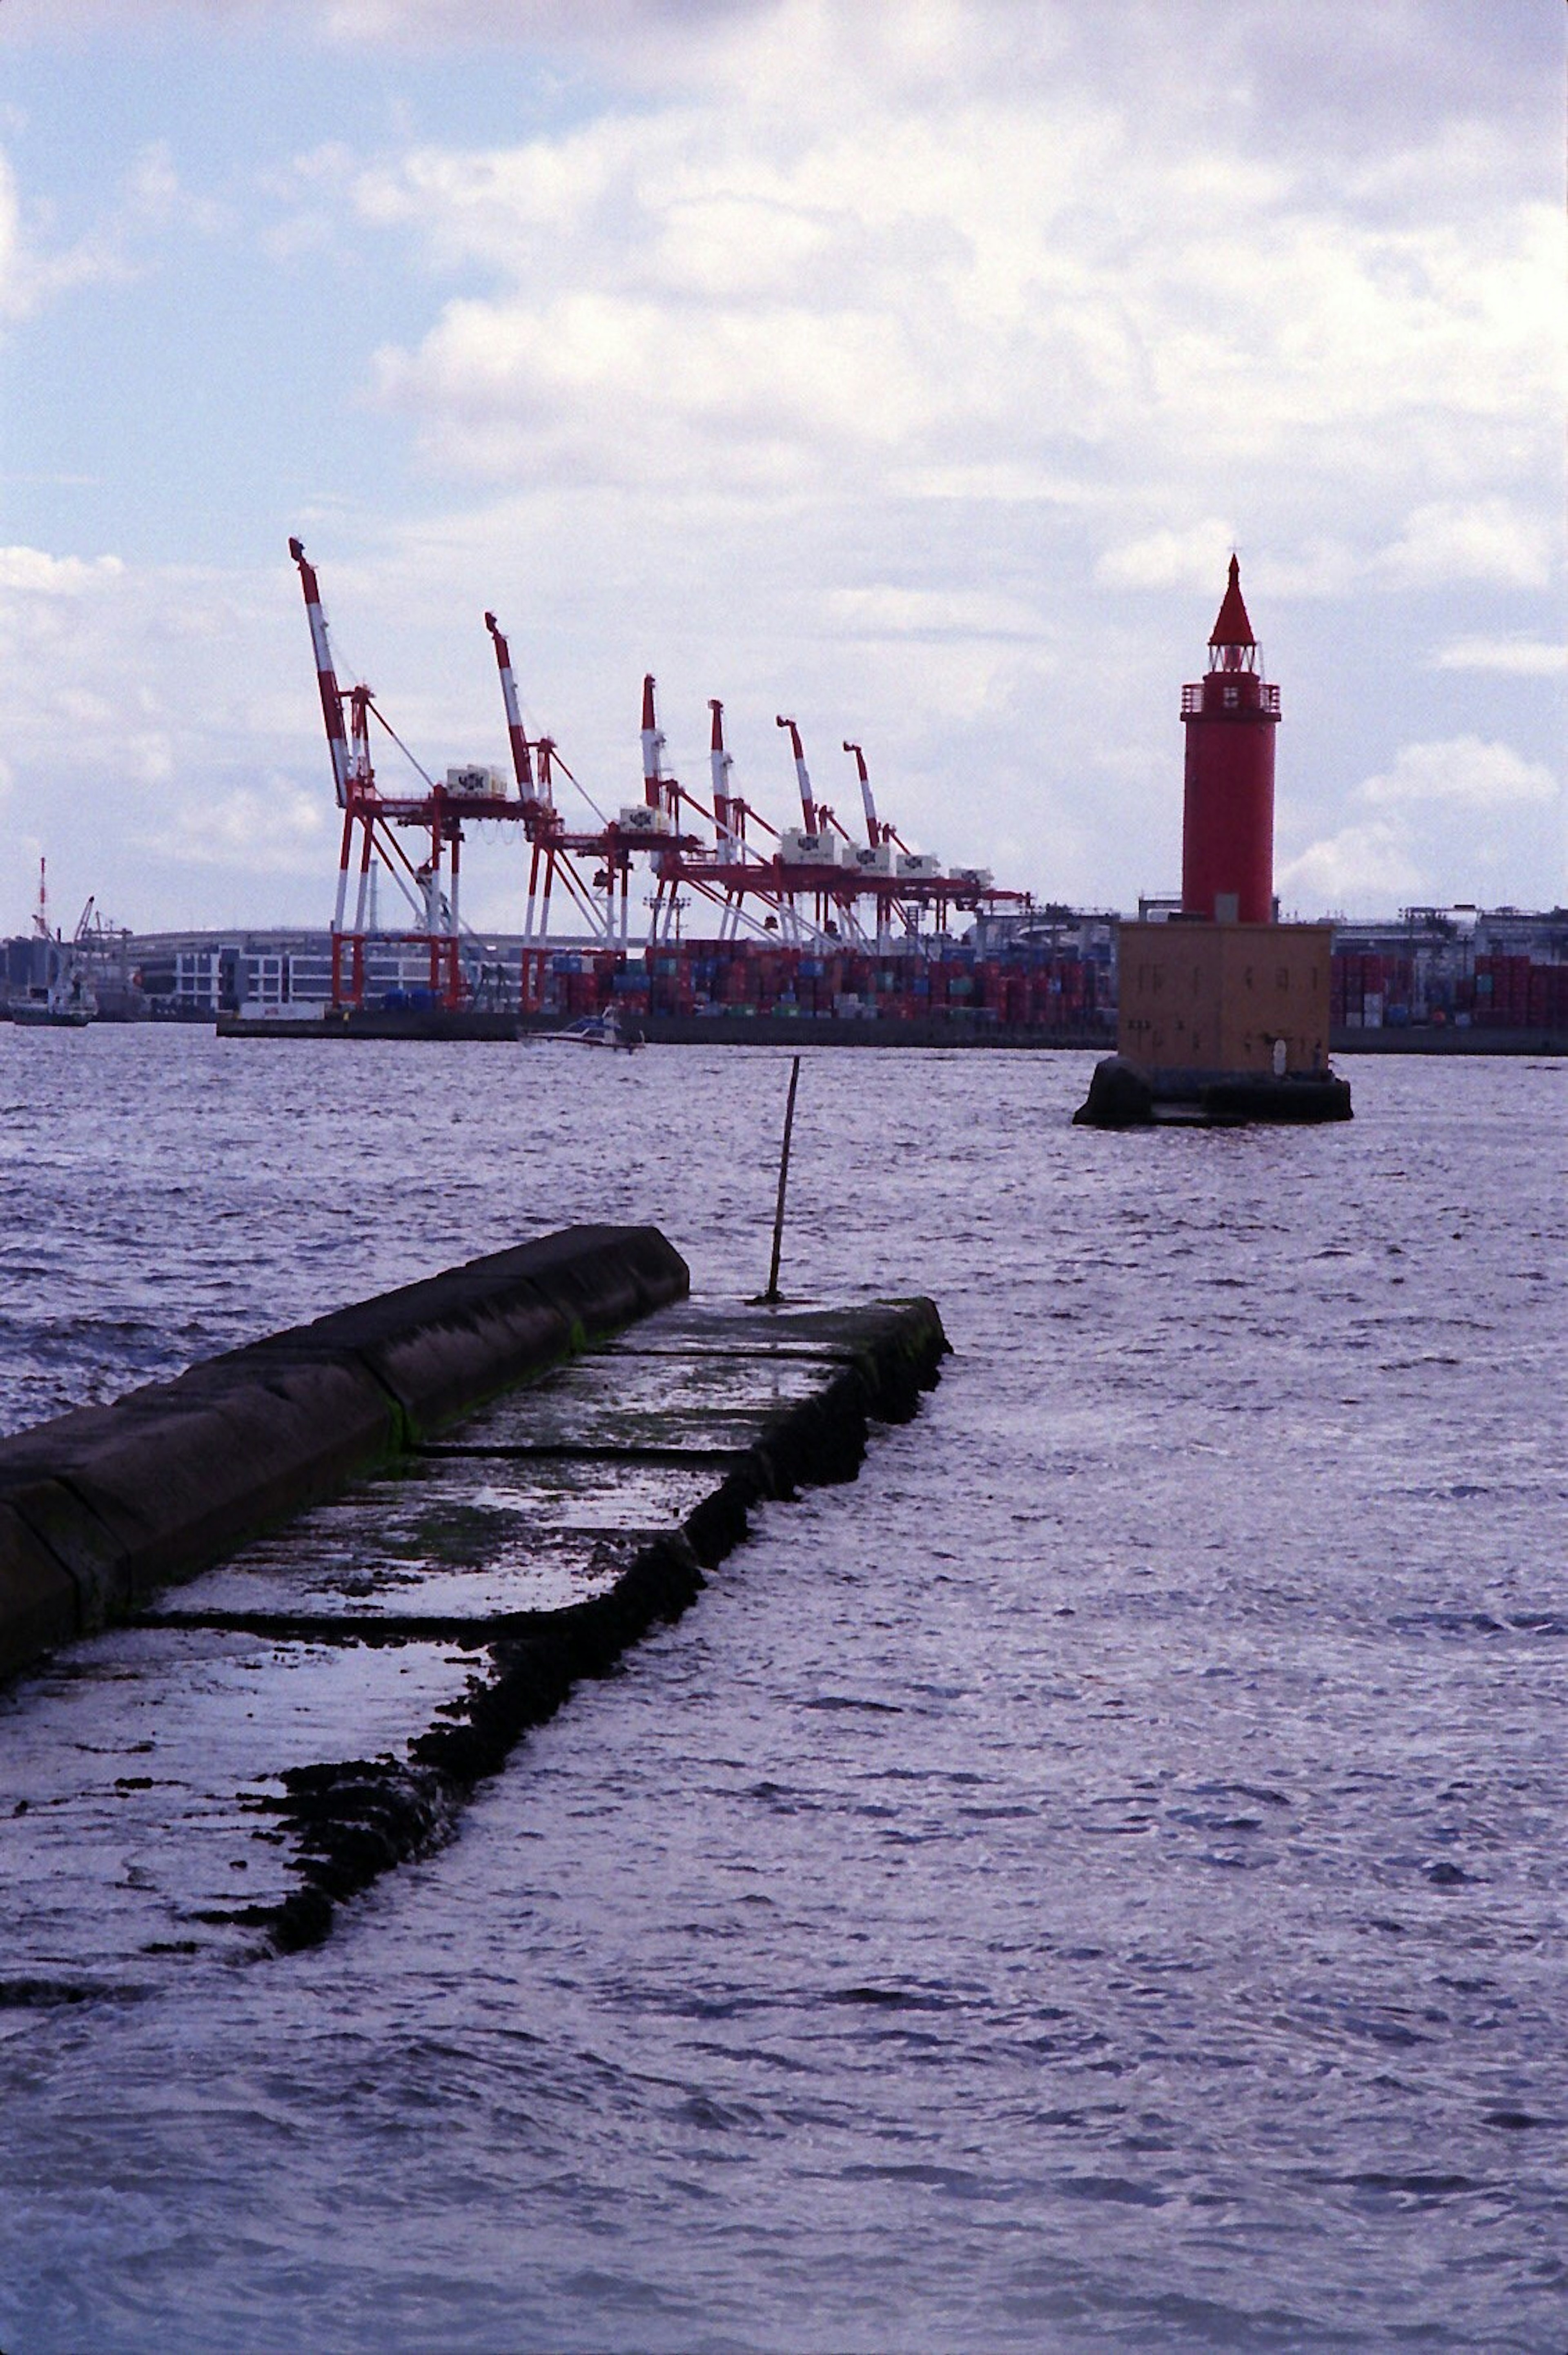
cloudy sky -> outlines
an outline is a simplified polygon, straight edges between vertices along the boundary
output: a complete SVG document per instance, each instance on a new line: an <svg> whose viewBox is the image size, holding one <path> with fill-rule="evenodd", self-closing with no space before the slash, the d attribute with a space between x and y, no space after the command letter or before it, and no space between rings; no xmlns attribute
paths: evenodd
<svg viewBox="0 0 1568 2355"><path fill-rule="evenodd" d="M640 676L656 671L673 767L705 786L707 698L723 697L741 790L787 824L795 788L776 710L798 716L820 797L855 806L845 735L864 741L883 805L910 840L1051 898L1123 908L1179 880L1182 681L1199 676L1232 545L1270 673L1282 683L1276 866L1285 903L1306 914L1460 900L1537 906L1563 900L1563 17L1561 0L0 0L0 932L25 924L42 850L68 925L88 891L133 926L324 920L336 831L290 532L319 565L344 671L364 678L426 765L506 755L485 607L509 629L527 712L604 804L637 796ZM496 842L473 858L469 914L496 927L519 918L517 856Z"/></svg>

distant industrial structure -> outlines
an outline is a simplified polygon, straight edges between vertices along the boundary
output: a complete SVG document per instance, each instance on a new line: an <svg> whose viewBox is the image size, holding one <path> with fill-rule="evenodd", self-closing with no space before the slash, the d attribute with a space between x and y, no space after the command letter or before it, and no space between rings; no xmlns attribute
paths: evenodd
<svg viewBox="0 0 1568 2355"><path fill-rule="evenodd" d="M1032 1001L1040 1025L1090 1044L1115 1022L1119 980L1118 922L1105 912L1038 909L1029 919L982 919L948 949L890 965L841 957L837 1007L826 1001L832 960L740 943L712 944L705 954L550 950L537 978L542 1011L566 1014L610 1002L656 1015L683 999L699 1022L744 1010L829 1026L829 1017L881 1019L890 1037L906 1008L926 1022L1007 1024L1009 1007L1025 1022ZM1462 1043L1472 1030L1497 1040L1568 1037L1568 912L1417 907L1373 922L1336 922L1330 980L1330 1039L1332 1046ZM82 956L101 1018L213 1021L222 1015L318 1024L332 1003L333 933L325 926L137 932L107 926L81 947L25 932L5 943L1 1017L13 1000L47 988L65 950ZM518 933L464 937L462 952L473 1003L504 1011L519 1004L523 959L534 945ZM389 934L367 944L366 997L371 1004L428 1002L428 964L422 949ZM844 976L869 970L880 976L852 1008Z"/></svg>
<svg viewBox="0 0 1568 2355"><path fill-rule="evenodd" d="M913 850L877 811L863 749L849 740L868 837L862 846L815 794L797 721L784 716L803 824L779 831L734 790L720 700L710 698L710 806L665 771L653 675L642 680L642 798L597 821L592 827L570 828L555 797L558 776L577 784L552 736L527 737L508 644L493 612L484 615L497 663L513 779L485 764L451 765L438 783L402 743L367 685L339 686L317 575L296 538L288 544L300 576L342 829L332 937L331 1004L338 1011L362 1009L376 991L376 952L386 945L372 910L377 863L407 901L413 922L399 936L400 973L411 948L421 963L421 988L447 1015L475 1001L459 901L462 847L471 827L489 824L517 829L529 858L527 911L516 975L517 1006L527 1013L544 1005L554 922L567 913L566 949L628 952L632 946L631 891L634 868L645 865L651 884L647 949L676 946L687 910L704 910L719 943L748 937L809 954L874 951L884 960L917 943L924 928L945 937L954 915L1029 911L1029 893L996 888L989 869L945 867L938 857ZM417 772L419 786L394 793L379 777L372 754L371 722ZM761 826L773 847L759 852L748 826ZM693 816L713 830L711 841L693 827Z"/></svg>
<svg viewBox="0 0 1568 2355"><path fill-rule="evenodd" d="M1469 1043L1467 1031L1568 1039L1568 912L1419 907L1376 923L1335 921L1328 925L1280 925L1272 884L1275 745L1281 698L1264 675L1233 558L1203 679L1182 688L1185 766L1180 896L1140 900L1138 921L1050 903L914 847L880 810L863 746L848 737L862 840L816 794L798 720L780 712L802 823L777 829L737 789L719 698L709 699L709 799L667 773L652 675L642 680L639 797L605 815L577 783L551 735L528 736L509 646L495 613L484 615L496 663L512 774L471 761L432 775L410 752L368 686L339 684L318 578L297 538L289 543L304 596L340 829L332 917L323 926L139 932L108 923L91 900L69 940L50 926L43 890L31 931L5 943L0 1012L27 1019L166 1019L285 1028L528 1027L614 1009L673 1037L848 1037L1105 1045L1120 1018L1124 1044L1157 1066L1253 1068L1313 1069L1332 1044ZM528 860L521 931L481 934L461 909L464 843L492 825ZM377 770L383 744L409 765L413 783L394 792ZM569 826L557 797L571 784L594 822ZM641 872L649 921L634 925L632 880Z"/></svg>

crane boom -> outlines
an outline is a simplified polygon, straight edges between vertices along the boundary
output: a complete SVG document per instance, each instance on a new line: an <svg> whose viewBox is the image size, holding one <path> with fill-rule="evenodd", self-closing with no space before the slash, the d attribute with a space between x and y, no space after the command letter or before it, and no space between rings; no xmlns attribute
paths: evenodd
<svg viewBox="0 0 1568 2355"><path fill-rule="evenodd" d="M867 828L869 847L875 850L882 838L867 765L861 745L845 739L842 749L855 756Z"/></svg>
<svg viewBox="0 0 1568 2355"><path fill-rule="evenodd" d="M720 857L730 858L740 848L738 814L731 801L729 779L733 759L724 747L722 723L723 704L720 699L709 698L712 719L710 751L711 789Z"/></svg>
<svg viewBox="0 0 1568 2355"><path fill-rule="evenodd" d="M804 827L806 834L814 835L817 832L816 817L811 783L797 725L794 719L776 714L775 723L778 728L788 730L804 815Z"/></svg>
<svg viewBox="0 0 1568 2355"><path fill-rule="evenodd" d="M645 800L647 806L656 810L664 806L664 797L661 759L666 741L656 723L655 702L655 677L650 674L644 677L641 733Z"/></svg>
<svg viewBox="0 0 1568 2355"><path fill-rule="evenodd" d="M493 612L485 612L485 623L493 639L501 683L515 775L521 798L528 803L537 799L529 745L523 726L508 645Z"/></svg>
<svg viewBox="0 0 1568 2355"><path fill-rule="evenodd" d="M311 634L325 725L332 760L337 805L347 807L351 763L343 712L343 697L336 677L327 624L315 568L307 561L302 541L291 537L288 551L299 569Z"/></svg>

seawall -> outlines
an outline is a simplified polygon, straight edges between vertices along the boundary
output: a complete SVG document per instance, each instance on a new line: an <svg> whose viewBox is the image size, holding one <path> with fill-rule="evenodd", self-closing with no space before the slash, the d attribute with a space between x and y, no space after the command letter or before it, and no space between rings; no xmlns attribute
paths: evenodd
<svg viewBox="0 0 1568 2355"><path fill-rule="evenodd" d="M277 1521L336 1491L359 1472L411 1448L496 1394L690 1289L687 1264L656 1229L581 1226L488 1256L194 1366L172 1382L145 1386L108 1406L81 1409L0 1441L0 1675L125 1613L161 1585L192 1576Z"/></svg>
<svg viewBox="0 0 1568 2355"><path fill-rule="evenodd" d="M1416 1055L1478 1058L1557 1056L1568 1053L1568 1032L1534 1026L1467 1028L1389 1025L1378 1028L1331 1028L1330 1053L1392 1056Z"/></svg>
<svg viewBox="0 0 1568 2355"><path fill-rule="evenodd" d="M934 1305L923 1299L822 1309L677 1299L400 1449L181 1583L135 1598L103 1626L17 1679L5 1711L8 1822L0 1887L13 1977L27 2003L61 2001L154 1955L250 1958L318 1943L344 1901L454 1834L474 1791L587 1679L603 1677L654 1627L678 1619L748 1533L753 1508L812 1484L854 1480L874 1425L908 1420L948 1348ZM410 1346L397 1295L343 1314L367 1322L366 1360L411 1388L386 1353ZM444 1347L432 1393L438 1404L455 1395Z"/></svg>
<svg viewBox="0 0 1568 2355"><path fill-rule="evenodd" d="M1108 1051L1115 1036L1114 1013L1096 1025L1074 1028L1001 1022L963 1014L912 1019L731 1013L703 1016L640 1015L628 1018L627 1028L650 1044L976 1049ZM369 1039L511 1041L561 1029L565 1016L367 1011L346 1019L305 1021L222 1016L216 1020L217 1035L230 1039L349 1041ZM1372 1030L1334 1027L1328 1043L1333 1054L1460 1056L1558 1056L1568 1053L1568 1033L1537 1027L1468 1028L1389 1026Z"/></svg>

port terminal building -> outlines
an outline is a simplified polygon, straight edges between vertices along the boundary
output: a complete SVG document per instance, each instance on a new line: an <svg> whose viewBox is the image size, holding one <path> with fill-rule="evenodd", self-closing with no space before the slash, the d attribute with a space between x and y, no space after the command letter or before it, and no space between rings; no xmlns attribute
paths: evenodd
<svg viewBox="0 0 1568 2355"><path fill-rule="evenodd" d="M688 941L618 949L592 940L553 945L545 960L544 1009L563 1017L594 1012L612 1002L632 1017L768 1014L800 1020L968 1018L1050 1029L1098 1041L1113 1018L1115 918L1058 908L981 920L964 939L924 936L918 945ZM333 1000L333 942L327 929L125 934L123 959L148 1018L210 1020L228 1015L270 1020L320 1021ZM366 998L390 1012L430 1003L428 954L422 939L389 933L366 944ZM516 934L464 940L464 977L475 1008L505 1013L518 1007L525 954L537 960L539 945ZM35 948L25 939L7 948L20 983Z"/></svg>
<svg viewBox="0 0 1568 2355"><path fill-rule="evenodd" d="M1090 1044L1114 1026L1119 994L1117 919L1104 912L1051 906L978 919L960 939L922 941L918 949L816 954L760 942L686 942L611 952L593 941L552 947L546 989L554 1010L567 1016L618 1002L625 1012L766 1012L798 1020L948 1018L1029 1026ZM1331 916L1330 1032L1339 1044L1373 1042L1361 1034L1479 1030L1568 1036L1568 908L1540 911L1460 906L1409 908L1383 920L1353 922ZM212 1021L226 1014L318 1021L332 998L332 933L324 927L107 932L92 945L92 979L104 1017ZM374 1004L419 1005L429 980L424 944L389 933L368 944L367 995ZM520 934L465 939L464 960L476 1003L504 1011L517 1004L525 943ZM4 943L3 998L7 1003L48 984L61 944L25 933ZM1140 904L1142 921L1158 923L1171 902L1150 897Z"/></svg>

